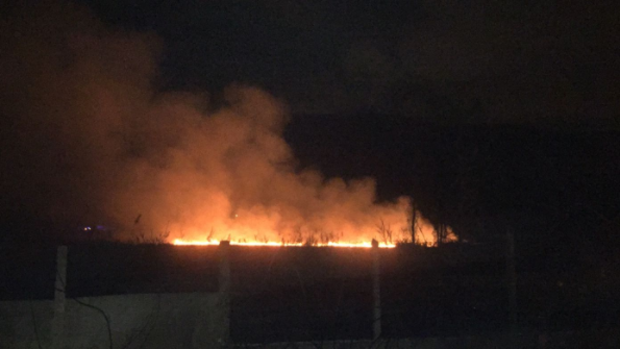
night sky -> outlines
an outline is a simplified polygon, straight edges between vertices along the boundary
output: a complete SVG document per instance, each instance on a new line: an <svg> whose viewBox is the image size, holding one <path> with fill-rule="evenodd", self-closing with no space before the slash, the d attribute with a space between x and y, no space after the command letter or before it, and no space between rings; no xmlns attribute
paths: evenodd
<svg viewBox="0 0 620 349"><path fill-rule="evenodd" d="M614 1L574 1L568 2L540 1L516 4L482 0L468 1L366 1L344 2L322 1L269 0L265 1L210 1L155 4L149 1L130 1L114 6L107 1L83 1L105 22L137 30L154 32L163 40L161 88L217 91L232 82L247 82L256 84L285 99L295 113L338 113L370 110L430 121L518 123L590 123L617 124L619 64L617 42L620 32L617 20L620 8ZM442 106L464 111L460 115L447 111L438 111Z"/></svg>
<svg viewBox="0 0 620 349"><path fill-rule="evenodd" d="M362 1L350 2L297 0L157 2L135 0L117 3L106 1L76 1L108 30L130 38L133 34L149 36L157 68L139 65L133 68L158 71L150 81L156 91L182 91L208 95L212 109L226 103L225 88L238 82L264 89L284 103L291 117L283 135L296 154L299 167L320 169L327 176L350 178L373 176L377 181L379 199L392 200L400 195L412 196L423 213L435 222L444 221L470 236L481 230L490 231L498 216L531 230L533 235L546 230L579 232L618 227L619 124L620 100L619 5L614 1L533 1L510 4L487 0L457 1ZM31 101L29 95L3 85L1 97L18 102L0 109L9 135L18 109ZM40 206L31 206L14 192L3 201L4 220L15 226L14 217L22 214L28 221ZM29 17L29 5L4 5L1 28L43 17ZM4 138L2 166L7 168L28 152ZM4 29L3 55L19 61L24 51L10 51L23 33ZM5 173L3 186L13 186L18 176L24 188L40 182L18 172ZM18 73L2 71L11 76L4 81L25 81ZM37 48L32 46L24 62L36 56ZM80 15L63 20L80 22Z"/></svg>

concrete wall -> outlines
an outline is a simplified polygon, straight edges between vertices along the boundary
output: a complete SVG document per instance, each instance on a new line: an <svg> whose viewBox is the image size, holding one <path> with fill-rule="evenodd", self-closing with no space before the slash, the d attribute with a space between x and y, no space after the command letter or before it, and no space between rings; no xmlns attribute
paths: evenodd
<svg viewBox="0 0 620 349"><path fill-rule="evenodd" d="M287 349L389 349L409 348L422 349L615 349L620 348L620 330L599 331L587 331L554 333L543 337L535 333L520 333L514 339L509 333L490 333L486 335L472 336L387 339L383 338L375 340L351 340L280 343L256 346L237 345L238 348Z"/></svg>
<svg viewBox="0 0 620 349"><path fill-rule="evenodd" d="M230 343L229 337L231 286L227 243L220 246L219 273L219 291L215 293L171 293L116 295L81 298L65 298L67 249L61 246L58 251L57 270L54 301L14 301L0 302L0 349L50 349L81 348L88 349L119 348L128 349L147 348L151 349L186 348L260 347L267 348L339 348L425 348L429 349L484 348L620 348L620 330L568 332L542 336L536 333L524 334L490 333L486 335L448 338L387 339L379 337L381 324L375 321L374 341L367 340L279 343L264 345L253 345L249 343ZM377 289L375 306L380 305ZM369 325L369 338L373 329Z"/></svg>
<svg viewBox="0 0 620 349"><path fill-rule="evenodd" d="M216 348L226 343L228 330L225 326L228 313L221 305L221 297L217 294L187 293L189 294L143 294L108 296L73 299L66 299L64 312L54 314L54 301L22 301L0 302L0 348L30 349L47 348L85 348L89 349L108 348Z"/></svg>
<svg viewBox="0 0 620 349"><path fill-rule="evenodd" d="M53 301L2 301L0 304L0 348L19 348L38 349L37 337L44 348L49 348L51 327L53 316Z"/></svg>

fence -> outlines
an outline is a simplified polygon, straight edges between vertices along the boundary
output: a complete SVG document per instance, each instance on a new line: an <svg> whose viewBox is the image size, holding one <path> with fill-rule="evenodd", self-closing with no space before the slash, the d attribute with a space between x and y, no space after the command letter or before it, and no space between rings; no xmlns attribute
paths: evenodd
<svg viewBox="0 0 620 349"><path fill-rule="evenodd" d="M307 348L528 348L583 347L592 348L617 347L619 335L616 327L576 331L568 329L545 331L524 325L523 321L529 314L512 312L514 308L527 306L523 300L516 302L516 289L527 295L527 280L517 280L513 256L495 245L474 247L454 245L442 250L412 247L399 249L261 248L242 248L224 243L218 247L126 246L57 248L55 278L50 282L51 300L0 301L0 348L213 348L229 346L282 348L286 347ZM514 326L515 317L522 321L519 327Z"/></svg>
<svg viewBox="0 0 620 349"><path fill-rule="evenodd" d="M210 293L162 293L128 294L70 298L65 296L71 279L67 279L67 246L58 247L53 300L0 301L0 348L139 348L215 348L228 344L229 292L225 282L221 283L218 292ZM220 267L224 278L229 276L223 262Z"/></svg>

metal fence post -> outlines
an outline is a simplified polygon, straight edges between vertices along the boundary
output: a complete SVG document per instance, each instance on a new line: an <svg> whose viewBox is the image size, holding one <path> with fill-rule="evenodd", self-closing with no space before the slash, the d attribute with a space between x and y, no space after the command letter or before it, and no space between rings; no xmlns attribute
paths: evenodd
<svg viewBox="0 0 620 349"><path fill-rule="evenodd" d="M55 281L54 304L54 308L51 332L52 346L54 348L58 348L61 344L64 338L65 317L66 299L67 266L67 260L68 250L67 246L58 246L56 258L56 274Z"/></svg>
<svg viewBox="0 0 620 349"><path fill-rule="evenodd" d="M517 339L518 326L517 311L517 282L515 262L515 252L514 233L509 227L506 233L506 264L507 268L506 273L508 289L509 311L509 318L510 334L513 347L515 346L515 342Z"/></svg>

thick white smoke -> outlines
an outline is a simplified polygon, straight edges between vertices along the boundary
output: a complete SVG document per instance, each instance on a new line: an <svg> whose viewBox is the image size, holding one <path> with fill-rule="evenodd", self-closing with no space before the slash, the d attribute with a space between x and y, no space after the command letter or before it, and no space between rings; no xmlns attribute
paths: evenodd
<svg viewBox="0 0 620 349"><path fill-rule="evenodd" d="M260 89L241 85L231 86L224 91L223 106L214 111L207 95L158 91L152 86L158 76L157 59L161 44L152 35L128 32L107 27L91 17L87 11L69 5L40 3L35 7L22 9L1 24L3 51L12 54L0 56L0 96L4 102L0 108L7 121L3 126L2 189L6 194L3 206L17 202L58 221L80 224L84 222L102 222L116 227L116 238L131 239L139 236L193 239L197 240L220 239L298 242L347 241L354 242L411 240L409 199L404 197L393 203L376 203L374 180L368 178L346 182L338 178L325 178L317 171L296 169L293 153L281 135L288 119L285 104Z"/></svg>

